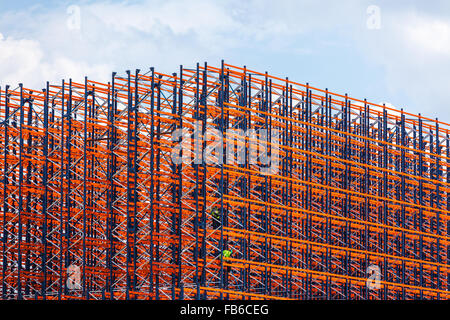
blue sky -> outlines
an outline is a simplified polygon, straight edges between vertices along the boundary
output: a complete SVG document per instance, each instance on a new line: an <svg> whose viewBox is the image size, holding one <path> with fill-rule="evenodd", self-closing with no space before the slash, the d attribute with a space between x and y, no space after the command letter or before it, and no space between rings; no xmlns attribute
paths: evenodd
<svg viewBox="0 0 450 320"><path fill-rule="evenodd" d="M145 70L152 66L164 72L178 71L179 65L194 66L197 61L218 65L221 59L236 65L246 65L250 68L302 82L308 82L312 85L378 103L385 102L408 111L450 122L449 102L450 96L450 1L312 0L295 1L235 0L201 0L179 1L172 0L140 1L34 1L30 0L14 1L0 0L0 85L23 83L26 87L43 88L46 80L59 82L62 78L80 80L85 75L100 81L108 81L112 70L121 72L138 68Z"/></svg>

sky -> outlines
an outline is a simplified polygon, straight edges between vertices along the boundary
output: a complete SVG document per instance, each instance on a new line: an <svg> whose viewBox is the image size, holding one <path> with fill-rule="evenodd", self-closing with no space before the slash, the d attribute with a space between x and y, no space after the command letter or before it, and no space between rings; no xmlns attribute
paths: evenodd
<svg viewBox="0 0 450 320"><path fill-rule="evenodd" d="M228 63L271 74L332 91L377 103L382 103L450 123L450 0L415 1L349 0L271 0L191 0L187 1L167 0L92 1L88 0L70 1L0 0L0 86L23 84L27 88L43 89L46 81L60 83L61 79L80 81L86 76L97 81L109 81L112 71L121 73L139 68L144 71L154 66L158 71L169 73L178 72L180 64L191 68L198 62L219 66L222 59Z"/></svg>

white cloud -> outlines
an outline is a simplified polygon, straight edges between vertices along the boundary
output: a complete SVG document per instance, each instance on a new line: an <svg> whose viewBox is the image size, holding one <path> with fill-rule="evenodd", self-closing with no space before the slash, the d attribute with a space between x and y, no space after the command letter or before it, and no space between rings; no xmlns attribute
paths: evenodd
<svg viewBox="0 0 450 320"><path fill-rule="evenodd" d="M431 118L437 117L444 121L450 121L450 114L448 110L448 106L450 99L450 86L449 82L450 66L450 17L440 17L402 8L402 11L393 11L383 10L382 21L382 29L378 31L361 31L359 42L363 53L370 63L376 63L382 68L387 86L389 90L385 96L390 96L389 100L395 100L395 105L401 105L406 111L414 113L421 113Z"/></svg>
<svg viewBox="0 0 450 320"><path fill-rule="evenodd" d="M73 78L80 82L86 74L100 81L107 81L112 71L122 72L129 68L147 68L153 65L163 72L175 72L181 63L193 63L213 57L216 63L220 62L218 57L224 55L223 51L238 45L236 35L241 25L235 21L224 5L204 0L195 0L188 2L162 1L150 1L134 3L122 2L87 2L79 7L80 17L80 29L68 29L68 20L73 18L70 14L77 10L68 10L63 6L50 9L39 6L22 10L0 13L0 30L5 34L4 39L0 39L0 85L22 82L27 86L42 86L45 80L58 81L63 78ZM21 21L20 26L15 23Z"/></svg>
<svg viewBox="0 0 450 320"><path fill-rule="evenodd" d="M352 51L365 59L355 62L355 70L363 63L382 70L372 78L375 83L385 81L389 91L366 96L370 100L375 95L409 111L431 116L445 114L450 95L448 76L450 72L450 15L443 13L424 13L403 5L397 6L381 2L381 30L366 29L367 7L371 1L269 1L251 0L209 1L205 0L177 1L170 0L138 1L105 1L95 2L86 0L80 4L81 19L80 30L69 30L67 8L63 5L50 8L39 5L35 7L0 13L0 30L3 34L0 44L0 85L22 83L26 86L41 88L46 80L59 82L63 77L81 81L84 75L107 82L112 71L122 72L127 69L156 67L163 72L176 72L180 64L191 65L204 61L217 65L222 58L230 62L230 56L251 67L256 61L269 69L279 60L276 75L288 75L293 79L305 75L291 74L290 66L300 64L311 72L323 69L329 70L330 78L337 82L339 65L346 56L340 50ZM287 52L304 60L283 61ZM342 83L358 83L342 74Z"/></svg>
<svg viewBox="0 0 450 320"><path fill-rule="evenodd" d="M43 53L38 42L36 41L23 39L19 40L16 40L10 37L6 38L2 35L0 38L0 61L2 62L0 66L2 77L2 82L8 83L9 82L17 82L18 79L27 79L32 72L39 68L39 64L43 57Z"/></svg>
<svg viewBox="0 0 450 320"><path fill-rule="evenodd" d="M411 21L401 28L405 36L405 41L409 42L410 46L422 51L432 54L443 54L447 55L450 54L450 20L444 20L423 16L419 16L416 14L410 14L408 20Z"/></svg>
<svg viewBox="0 0 450 320"><path fill-rule="evenodd" d="M186 2L162 1L145 3L129 4L124 2L120 3L107 3L103 2L90 4L84 7L89 13L96 16L105 26L110 27L119 32L125 32L131 29L147 33L158 33L158 29L162 26L168 27L175 35L184 35L192 31L202 35L214 34L218 32L226 31L234 22L232 18L228 15L222 6L218 5L213 2L204 0Z"/></svg>
<svg viewBox="0 0 450 320"><path fill-rule="evenodd" d="M155 0L156 1L120 2L103 1L99 2L86 1L79 5L79 10L62 6L49 9L38 4L34 7L0 13L0 29L8 39L0 42L9 60L7 66L0 64L0 84L23 81L27 85L41 85L46 80L55 81L70 77L80 80L85 74L105 82L112 70L121 72L129 68L147 68L153 65L163 72L174 72L180 64L192 65L196 62L208 61L217 65L222 58L227 58L231 50L238 48L251 64L254 55L272 50L291 51L300 54L311 51L310 46L298 42L296 36L315 29L324 30L340 21L339 14L351 12L350 0L340 3L328 2L333 14L323 14L323 5L311 0L301 2L291 1L276 3L269 1L254 1L242 2L238 0L224 1L193 0L189 1ZM74 13L80 13L80 30L68 28L74 21Z"/></svg>
<svg viewBox="0 0 450 320"><path fill-rule="evenodd" d="M47 59L45 52L40 43L35 40L7 38L0 34L0 61L2 61L0 66L1 86L8 84L15 86L22 81L26 87L38 89L43 88L47 80L58 83L63 78L71 77L81 81L86 74L105 79L110 73L110 66L103 64L90 65L82 61L77 61L58 55L53 56L52 59Z"/></svg>

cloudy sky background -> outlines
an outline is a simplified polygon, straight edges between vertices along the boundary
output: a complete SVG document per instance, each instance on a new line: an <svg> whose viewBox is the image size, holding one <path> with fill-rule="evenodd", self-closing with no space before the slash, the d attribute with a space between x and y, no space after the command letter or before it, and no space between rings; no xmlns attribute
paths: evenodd
<svg viewBox="0 0 450 320"><path fill-rule="evenodd" d="M186 1L164 0L70 1L0 0L0 86L22 82L29 88L43 88L46 80L59 83L62 78L81 81L85 75L100 81L109 81L112 71L122 72L139 68L146 71L151 65L163 72L177 72L181 63L188 67L206 61L213 65L219 65L222 58L228 63L270 73L329 90L377 103L386 102L414 113L418 113L450 123L450 0L415 1L349 0L303 0L299 1L231 0L192 0Z"/></svg>

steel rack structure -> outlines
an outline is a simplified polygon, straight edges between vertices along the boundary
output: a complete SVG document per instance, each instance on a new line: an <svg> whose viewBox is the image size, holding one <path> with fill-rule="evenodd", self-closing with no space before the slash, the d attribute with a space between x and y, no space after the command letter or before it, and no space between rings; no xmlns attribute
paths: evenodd
<svg viewBox="0 0 450 320"><path fill-rule="evenodd" d="M169 75L155 71L113 74L110 83L63 81L59 84L47 84L44 90L30 90L22 86L0 88L1 254L1 299L450 299L450 224L449 125L436 120L356 99L222 62L220 68L204 64ZM223 138L211 149L214 134ZM220 220L210 214L216 208L220 213ZM233 252L229 258L223 255L224 249ZM379 278L373 278L372 270L380 271Z"/></svg>

